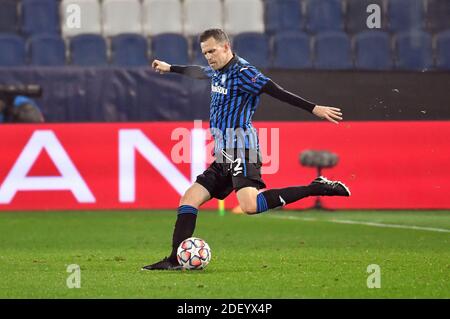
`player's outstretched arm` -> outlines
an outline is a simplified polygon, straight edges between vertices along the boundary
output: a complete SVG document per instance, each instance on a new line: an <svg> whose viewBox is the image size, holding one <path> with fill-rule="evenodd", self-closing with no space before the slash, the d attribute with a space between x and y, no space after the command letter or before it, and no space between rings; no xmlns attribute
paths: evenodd
<svg viewBox="0 0 450 319"><path fill-rule="evenodd" d="M310 112L315 115L322 119L325 119L331 122L338 124L338 120L342 120L342 114L340 108L317 105L306 100L286 90L271 80L270 80L262 87L262 92L266 93L275 98L282 101Z"/></svg>
<svg viewBox="0 0 450 319"><path fill-rule="evenodd" d="M187 66L175 65L171 65L163 61L157 60L155 59L152 63L152 68L157 72L161 74L169 73L170 72L182 74L193 78L200 79L208 79L209 77L206 71L206 69L200 66L192 65Z"/></svg>

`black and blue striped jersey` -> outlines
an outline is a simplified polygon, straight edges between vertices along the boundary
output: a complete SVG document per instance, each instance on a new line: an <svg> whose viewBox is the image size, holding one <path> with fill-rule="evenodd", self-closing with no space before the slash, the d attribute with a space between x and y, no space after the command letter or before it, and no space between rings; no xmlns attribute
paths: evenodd
<svg viewBox="0 0 450 319"><path fill-rule="evenodd" d="M223 149L234 149L238 148L251 149L259 149L257 132L252 123L252 118L257 108L260 99L260 95L262 88L270 80L255 67L242 58L235 55L233 58L226 66L219 70L214 70L210 67L203 67L204 74L211 79L210 129L215 141L215 153L217 154Z"/></svg>
<svg viewBox="0 0 450 319"><path fill-rule="evenodd" d="M264 92L282 101L311 112L315 105L290 92L286 91L267 77L259 70L241 57L235 55L221 70L215 70L210 67L172 65L169 71L201 79L211 79L210 129L215 141L215 154L221 154L221 150L232 149L238 149L259 150L258 134L252 123L252 118L258 106L260 94Z"/></svg>

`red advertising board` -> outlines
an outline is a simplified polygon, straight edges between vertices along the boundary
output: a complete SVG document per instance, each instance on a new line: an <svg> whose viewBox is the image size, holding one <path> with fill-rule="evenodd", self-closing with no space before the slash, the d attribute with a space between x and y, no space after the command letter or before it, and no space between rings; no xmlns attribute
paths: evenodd
<svg viewBox="0 0 450 319"><path fill-rule="evenodd" d="M165 122L161 123L138 123L7 125L0 125L0 210L67 210L100 209L173 209L177 207L181 195L212 160L210 153L212 144L207 132L207 122L200 125L190 122ZM317 174L313 168L301 166L299 159L300 153L306 150L327 150L339 155L339 162L334 168L324 169L323 174L329 178L343 180L352 190L351 198L322 198L325 206L335 209L439 209L450 208L450 122L344 122L338 125L328 123L296 122L259 122L255 124L259 131L264 163L263 169L264 179L269 188L308 184ZM307 198L286 208L306 208L313 205L314 198ZM236 197L233 193L225 202L230 209L237 204ZM214 200L206 204L204 208L216 208L218 203Z"/></svg>

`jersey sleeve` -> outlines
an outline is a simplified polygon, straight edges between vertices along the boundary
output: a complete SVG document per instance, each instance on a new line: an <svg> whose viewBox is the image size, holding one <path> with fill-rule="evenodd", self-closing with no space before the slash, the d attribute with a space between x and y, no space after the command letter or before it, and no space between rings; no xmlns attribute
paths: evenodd
<svg viewBox="0 0 450 319"><path fill-rule="evenodd" d="M270 79L260 72L259 70L252 66L242 66L239 71L239 88L244 91L248 93L253 95L257 95L261 94L262 89L264 86Z"/></svg>
<svg viewBox="0 0 450 319"><path fill-rule="evenodd" d="M211 67L207 67L195 65L183 66L185 65L172 65L170 69L170 72L182 74L193 78L200 79L208 79L212 77L214 72Z"/></svg>

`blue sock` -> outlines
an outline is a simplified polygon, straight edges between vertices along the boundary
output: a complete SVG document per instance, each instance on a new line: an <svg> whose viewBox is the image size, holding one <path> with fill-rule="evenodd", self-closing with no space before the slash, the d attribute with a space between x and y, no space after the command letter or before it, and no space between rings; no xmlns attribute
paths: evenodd
<svg viewBox="0 0 450 319"><path fill-rule="evenodd" d="M183 214L192 214L197 215L198 211L198 209L192 206L188 205L180 205L178 209L178 215Z"/></svg>
<svg viewBox="0 0 450 319"><path fill-rule="evenodd" d="M257 196L257 213L261 213L271 209L281 207L287 204L292 203L306 197L316 195L314 196L321 195L321 185L317 184L313 184L306 186L299 186L289 187L278 189L270 189L260 193Z"/></svg>
<svg viewBox="0 0 450 319"><path fill-rule="evenodd" d="M175 225L173 233L172 244L172 250L169 260L174 263L178 263L177 262L176 256L178 247L182 241L192 236L194 232L196 224L198 209L192 206L188 205L181 205L178 209L177 219Z"/></svg>
<svg viewBox="0 0 450 319"><path fill-rule="evenodd" d="M259 193L257 196L257 212L258 214L266 211L269 209L267 203L266 199L263 194L264 193Z"/></svg>

